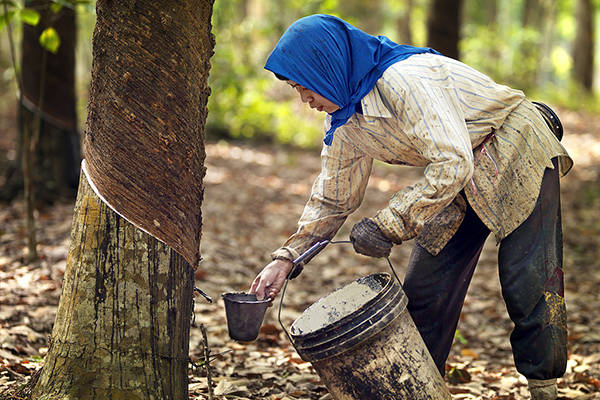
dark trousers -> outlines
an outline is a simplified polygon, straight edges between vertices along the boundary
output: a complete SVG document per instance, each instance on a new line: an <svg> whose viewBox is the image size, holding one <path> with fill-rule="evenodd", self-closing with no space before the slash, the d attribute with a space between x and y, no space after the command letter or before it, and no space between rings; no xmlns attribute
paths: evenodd
<svg viewBox="0 0 600 400"><path fill-rule="evenodd" d="M537 203L532 213L523 224L500 242L498 258L499 274L503 297L514 328L510 338L516 367L519 372L529 379L550 379L562 376L565 370L567 354L566 347L567 337L562 266L562 239L558 169L555 162L555 170L546 169ZM486 239L490 232L468 205L464 221L455 235L437 256L433 256L417 244L413 249L403 287L409 299L408 309L428 348L440 372L444 375L445 363L449 353L467 290Z"/></svg>

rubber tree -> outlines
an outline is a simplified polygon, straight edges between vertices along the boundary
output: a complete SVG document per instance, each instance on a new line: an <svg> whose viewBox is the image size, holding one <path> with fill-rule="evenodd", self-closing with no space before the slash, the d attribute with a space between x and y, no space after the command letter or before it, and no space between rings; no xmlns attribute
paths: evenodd
<svg viewBox="0 0 600 400"><path fill-rule="evenodd" d="M11 201L23 188L23 173L22 162L24 142L23 137L27 135L33 143L31 166L32 189L37 204L50 203L59 198L74 198L77 187L80 158L80 141L76 116L75 71L76 19L74 9L64 6L59 10L51 10L52 0L26 0L24 6L39 12L41 21L36 25L23 24L23 35L21 43L21 70L22 90L19 108L19 128L17 160L5 170L6 183L0 192L0 198ZM60 38L60 45L55 54L43 49L39 42L40 35L46 28L53 28Z"/></svg>
<svg viewBox="0 0 600 400"><path fill-rule="evenodd" d="M33 389L32 397L38 399L188 399L188 354L195 267L199 261L199 250L204 167L204 127L209 90L207 82L214 42L211 32L212 0L135 0L121 1L99 0L93 40L93 61L83 165L74 214L68 258L61 297L45 362Z"/></svg>
<svg viewBox="0 0 600 400"><path fill-rule="evenodd" d="M591 92L593 88L594 74L594 55L595 39L594 18L596 14L594 5L592 0L577 0L576 5L576 18L577 24L576 35L573 47L573 68L572 73L573 79L587 91Z"/></svg>
<svg viewBox="0 0 600 400"><path fill-rule="evenodd" d="M398 42L404 44L412 44L413 41L411 29L412 20L411 16L412 16L414 5L414 0L407 0L403 2L403 8L400 14L397 19L396 23L397 29Z"/></svg>
<svg viewBox="0 0 600 400"><path fill-rule="evenodd" d="M430 4L427 21L428 46L432 47L448 57L459 59L459 50L458 45L460 38L463 0L433 0Z"/></svg>

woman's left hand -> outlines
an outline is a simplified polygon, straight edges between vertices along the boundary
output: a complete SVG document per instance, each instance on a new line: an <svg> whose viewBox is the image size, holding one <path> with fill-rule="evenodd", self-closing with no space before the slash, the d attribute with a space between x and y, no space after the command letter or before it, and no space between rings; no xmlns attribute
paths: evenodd
<svg viewBox="0 0 600 400"><path fill-rule="evenodd" d="M256 293L257 299L261 300L265 298L275 299L284 284L287 277L293 266L292 262L288 260L276 259L263 268L263 269L254 280L251 286L249 294Z"/></svg>
<svg viewBox="0 0 600 400"><path fill-rule="evenodd" d="M360 222L356 223L353 227L350 234L350 239L356 252L365 255L373 257L389 257L393 243L390 239L388 239L375 222L371 219L363 218Z"/></svg>

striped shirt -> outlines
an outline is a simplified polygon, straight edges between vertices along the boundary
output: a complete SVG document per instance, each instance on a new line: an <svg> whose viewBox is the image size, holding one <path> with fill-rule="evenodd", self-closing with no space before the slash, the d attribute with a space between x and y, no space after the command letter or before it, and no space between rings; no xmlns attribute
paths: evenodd
<svg viewBox="0 0 600 400"><path fill-rule="evenodd" d="M522 92L493 82L490 78L460 62L440 55L420 54L399 62L388 68L373 88L361 101L362 113L355 113L347 123L335 131L332 145L322 147L322 170L314 183L311 195L300 218L298 230L271 256L293 259L317 241L332 238L349 215L359 207L363 198L374 158L384 163L425 167L423 178L392 195L388 205L372 218L386 235L396 243L415 238L429 253L437 254L454 234L462 221L467 201L499 241L520 225L532 211L536 202L544 170L553 167L551 159L558 156L561 177L572 167L572 161L533 105ZM327 131L330 117L324 123Z"/></svg>

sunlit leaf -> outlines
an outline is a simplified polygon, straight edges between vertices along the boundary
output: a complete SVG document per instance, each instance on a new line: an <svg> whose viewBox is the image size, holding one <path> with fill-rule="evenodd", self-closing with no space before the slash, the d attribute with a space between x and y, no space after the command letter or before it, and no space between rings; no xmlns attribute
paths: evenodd
<svg viewBox="0 0 600 400"><path fill-rule="evenodd" d="M564 78L568 77L573 65L573 60L571 56L564 48L560 47L555 47L552 49L551 56L552 64L558 76Z"/></svg>
<svg viewBox="0 0 600 400"><path fill-rule="evenodd" d="M63 7L71 9L75 9L78 6L82 7L85 11L95 15L95 1L89 0L52 0L52 3L50 7L53 12L56 13L60 11Z"/></svg>
<svg viewBox="0 0 600 400"><path fill-rule="evenodd" d="M54 28L51 27L44 30L39 37L39 41L43 48L51 53L56 54L60 46L60 38L58 34Z"/></svg>
<svg viewBox="0 0 600 400"><path fill-rule="evenodd" d="M58 6L65 7L70 9L74 9L75 7L75 3L71 1L65 0L53 0L53 3Z"/></svg>
<svg viewBox="0 0 600 400"><path fill-rule="evenodd" d="M467 340L463 337L460 331L461 330L456 330L454 335L455 339L459 341L459 342L463 344L467 344Z"/></svg>
<svg viewBox="0 0 600 400"><path fill-rule="evenodd" d="M95 15L96 12L95 1L89 0L75 0L75 4L78 6L82 7L85 11L91 14Z"/></svg>
<svg viewBox="0 0 600 400"><path fill-rule="evenodd" d="M37 11L29 8L25 8L20 10L19 15L21 21L30 25L35 26L39 23L41 16Z"/></svg>
<svg viewBox="0 0 600 400"><path fill-rule="evenodd" d="M50 10L55 14L61 11L63 7L63 5L56 3L52 3L50 6Z"/></svg>

